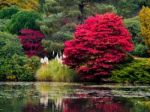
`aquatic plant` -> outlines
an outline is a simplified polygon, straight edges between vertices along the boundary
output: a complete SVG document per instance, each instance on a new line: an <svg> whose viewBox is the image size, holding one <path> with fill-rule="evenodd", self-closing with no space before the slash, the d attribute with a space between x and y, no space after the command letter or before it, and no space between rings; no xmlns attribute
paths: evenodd
<svg viewBox="0 0 150 112"><path fill-rule="evenodd" d="M64 82L70 82L75 80L77 76L74 70L71 69L65 65L64 65L56 59L51 60L48 64L49 65L42 65L40 69L37 71L36 76L37 80L46 81L56 81L61 82L59 81Z"/></svg>

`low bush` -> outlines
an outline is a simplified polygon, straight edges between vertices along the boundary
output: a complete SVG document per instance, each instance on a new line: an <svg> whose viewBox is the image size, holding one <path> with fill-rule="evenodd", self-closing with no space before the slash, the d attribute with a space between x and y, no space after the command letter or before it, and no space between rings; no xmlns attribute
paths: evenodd
<svg viewBox="0 0 150 112"><path fill-rule="evenodd" d="M62 63L55 59L53 60L51 60L48 65L42 65L40 69L38 70L36 75L36 79L42 81L53 81L64 82L68 82L75 81L76 77L76 75L75 71L71 69L65 65L61 64Z"/></svg>
<svg viewBox="0 0 150 112"><path fill-rule="evenodd" d="M143 44L139 44L135 45L134 51L132 53L133 55L143 57L148 57L148 53L147 50L148 52L148 47Z"/></svg>
<svg viewBox="0 0 150 112"><path fill-rule="evenodd" d="M15 66L14 64L15 69L14 74L16 75L17 79L17 80L22 81L34 81L35 79L36 70L39 68L40 62L39 58L34 56L35 57L29 58L24 56L22 57L19 56L17 57L18 56L14 57L15 63L14 61Z"/></svg>
<svg viewBox="0 0 150 112"><path fill-rule="evenodd" d="M0 19L0 32L4 32L7 31L7 26L6 28L7 25L10 21L10 19Z"/></svg>
<svg viewBox="0 0 150 112"><path fill-rule="evenodd" d="M117 66L117 69L113 70L112 73L111 79L116 82L125 83L142 83L149 84L150 82L150 59L137 59L129 63L122 64Z"/></svg>
<svg viewBox="0 0 150 112"><path fill-rule="evenodd" d="M15 35L8 34L3 32L0 32L0 80L10 80L27 81L32 81L34 80L34 76L35 72L37 69L40 63L39 58L36 57L28 58L24 55L22 48L19 41Z"/></svg>
<svg viewBox="0 0 150 112"><path fill-rule="evenodd" d="M33 81L35 80L34 76L35 78L35 73L37 69L38 68L40 63L38 62L40 62L38 58L36 57L29 58L24 56L14 55L13 55L11 59L8 59L8 58L5 60L4 61L5 64L1 65L4 66L0 68L2 68L2 71L0 73L1 78L3 78L0 80L9 80L24 81Z"/></svg>

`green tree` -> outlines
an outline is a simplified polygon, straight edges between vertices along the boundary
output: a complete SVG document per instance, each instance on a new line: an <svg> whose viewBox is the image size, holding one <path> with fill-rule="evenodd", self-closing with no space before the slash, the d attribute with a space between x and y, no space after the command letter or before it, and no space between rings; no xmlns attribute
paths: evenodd
<svg viewBox="0 0 150 112"><path fill-rule="evenodd" d="M41 17L39 13L32 11L19 11L19 12L14 15L13 15L11 20L7 26L9 32L15 34L13 33L17 33L18 34L21 29L26 28L38 30L39 28L40 27L36 24L36 20L42 19L41 18Z"/></svg>
<svg viewBox="0 0 150 112"><path fill-rule="evenodd" d="M146 7L143 7L140 12L139 14L141 27L141 33L144 38L145 43L148 47L148 52L150 55L150 8Z"/></svg>
<svg viewBox="0 0 150 112"><path fill-rule="evenodd" d="M135 17L126 19L124 19L125 25L131 34L132 36L132 40L135 46L134 51L132 51L132 54L137 56L144 57L148 57L147 49L148 51L147 47L144 42L144 39L141 34L141 28L140 21L138 16Z"/></svg>

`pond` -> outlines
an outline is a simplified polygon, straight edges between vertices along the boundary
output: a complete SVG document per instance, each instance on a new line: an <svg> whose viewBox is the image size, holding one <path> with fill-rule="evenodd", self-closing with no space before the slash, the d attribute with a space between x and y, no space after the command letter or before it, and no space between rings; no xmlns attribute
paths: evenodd
<svg viewBox="0 0 150 112"><path fill-rule="evenodd" d="M148 86L132 86L110 85L99 85L68 83L54 83L42 82L25 83L19 82L15 83L11 82L7 83L6 82L4 83L0 83L0 112L150 112L150 87Z"/></svg>

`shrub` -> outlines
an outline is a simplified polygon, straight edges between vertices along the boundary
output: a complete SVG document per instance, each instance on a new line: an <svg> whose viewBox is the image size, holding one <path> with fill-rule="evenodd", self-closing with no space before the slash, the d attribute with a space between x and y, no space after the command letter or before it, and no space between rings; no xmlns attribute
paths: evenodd
<svg viewBox="0 0 150 112"><path fill-rule="evenodd" d="M1 11L0 9L0 19L9 19L13 16L12 15L16 14L19 10L17 7L13 6L5 8L4 7Z"/></svg>
<svg viewBox="0 0 150 112"><path fill-rule="evenodd" d="M17 37L19 38L24 50L25 54L30 57L35 56L39 56L44 55L44 49L41 42L44 37L44 36L40 31L29 29L23 29L20 31L21 35Z"/></svg>
<svg viewBox="0 0 150 112"><path fill-rule="evenodd" d="M120 17L116 15L111 13L109 13L102 15L98 15L90 17L82 24L76 27L75 36L73 40L67 41L65 43L64 55L65 55L64 59L64 63L72 68L76 69L77 70L79 74L81 79L88 79L88 80L101 78L103 76L107 76L112 69L114 64L119 63L119 62L124 60L126 56L126 52L130 51L133 49L133 45L131 42L131 37L129 33L125 27L124 26L122 21Z"/></svg>
<svg viewBox="0 0 150 112"><path fill-rule="evenodd" d="M8 34L3 32L0 32L0 66L0 80L4 80L11 79L11 81L14 76L16 78L12 80L27 81L35 80L34 79L34 75L36 70L39 65L39 59L34 57L30 59L29 59L26 57L25 57L21 46L19 42L19 41L15 35Z"/></svg>
<svg viewBox="0 0 150 112"><path fill-rule="evenodd" d="M30 58L30 59L24 56L20 57L22 56L18 56L14 55L13 58L12 64L15 64L13 65L14 71L13 69L12 74L16 76L17 78L17 80L22 81L34 81L35 79L35 74L37 69L38 69L40 62L39 58L35 57Z"/></svg>
<svg viewBox="0 0 150 112"><path fill-rule="evenodd" d="M117 9L112 5L106 4L100 4L96 3L97 13L102 14L106 13L107 12L112 12L117 13Z"/></svg>
<svg viewBox="0 0 150 112"><path fill-rule="evenodd" d="M111 77L113 81L117 82L126 83L150 83L150 59L137 59L129 63L127 63L120 65L117 66L117 69L113 70L112 73L112 77Z"/></svg>
<svg viewBox="0 0 150 112"><path fill-rule="evenodd" d="M13 56L15 54L19 55L23 55L21 44L20 45L19 39L17 39L15 35L9 34L5 32L0 32L0 58L5 58L6 57L11 58L11 56Z"/></svg>
<svg viewBox="0 0 150 112"><path fill-rule="evenodd" d="M139 14L141 26L141 31L142 35L144 38L145 43L148 47L148 53L150 53L150 32L149 34L150 30L150 8L146 7L143 7Z"/></svg>
<svg viewBox="0 0 150 112"><path fill-rule="evenodd" d="M34 76L35 77L36 70L38 69L40 63L39 58L35 57L30 58L30 59L24 56L14 55L13 54L11 62L9 59L9 64L6 65L7 69L6 68L7 72L5 72L6 76L15 76L16 79L14 80L23 81L33 81L35 80ZM7 77L6 80L9 80Z"/></svg>
<svg viewBox="0 0 150 112"><path fill-rule="evenodd" d="M36 20L37 20L41 19L40 14L36 12L32 11L19 11L19 12L14 15L13 15L11 20L7 26L8 27L8 31L12 33L19 33L20 30L25 28L29 29L33 29L38 30L39 28L40 27L36 24Z"/></svg>
<svg viewBox="0 0 150 112"><path fill-rule="evenodd" d="M10 19L0 19L0 32L4 32L7 31L7 25L10 21Z"/></svg>
<svg viewBox="0 0 150 112"><path fill-rule="evenodd" d="M142 44L139 44L135 45L135 48L133 52L132 53L133 55L143 57L148 57L148 52L147 54L148 49L147 46L146 46Z"/></svg>
<svg viewBox="0 0 150 112"><path fill-rule="evenodd" d="M58 60L54 59L55 60L51 60L48 65L45 65L41 66L41 67L37 72L36 76L37 80L48 81L53 81L66 82L70 82L75 80L76 78L76 72L75 74L74 70L70 69L65 65L61 64Z"/></svg>

